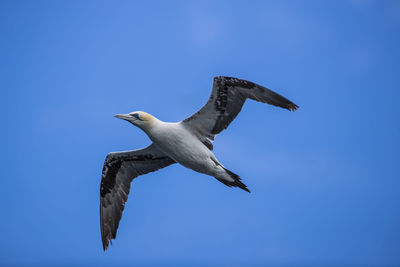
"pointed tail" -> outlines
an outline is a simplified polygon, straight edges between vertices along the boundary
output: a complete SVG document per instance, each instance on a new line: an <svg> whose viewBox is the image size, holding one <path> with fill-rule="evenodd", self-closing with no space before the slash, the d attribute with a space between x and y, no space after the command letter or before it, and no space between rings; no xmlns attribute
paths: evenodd
<svg viewBox="0 0 400 267"><path fill-rule="evenodd" d="M245 184L241 182L241 178L236 174L223 167L223 168L226 172L234 181L229 181L224 179L218 178L216 176L217 180L218 180L224 184L230 187L239 187L239 188L244 190L250 193L250 191Z"/></svg>

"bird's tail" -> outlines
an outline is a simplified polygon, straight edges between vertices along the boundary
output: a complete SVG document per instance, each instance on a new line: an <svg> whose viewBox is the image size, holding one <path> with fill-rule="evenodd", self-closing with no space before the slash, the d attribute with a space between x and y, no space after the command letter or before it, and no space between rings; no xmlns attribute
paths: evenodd
<svg viewBox="0 0 400 267"><path fill-rule="evenodd" d="M241 178L236 174L232 172L225 168L226 167L221 166L225 171L234 181L230 181L220 178L214 177L218 180L224 184L230 187L238 187L250 193L250 191L245 184L241 182Z"/></svg>

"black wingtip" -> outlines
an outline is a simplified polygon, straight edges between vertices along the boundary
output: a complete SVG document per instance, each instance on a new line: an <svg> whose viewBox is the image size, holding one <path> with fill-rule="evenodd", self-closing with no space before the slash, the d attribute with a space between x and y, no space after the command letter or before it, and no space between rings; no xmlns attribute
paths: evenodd
<svg viewBox="0 0 400 267"><path fill-rule="evenodd" d="M298 110L299 108L300 107L293 103L289 103L291 104L287 106L286 109L290 110L288 111L293 111L293 112Z"/></svg>
<svg viewBox="0 0 400 267"><path fill-rule="evenodd" d="M104 239L102 241L103 247L103 251L106 251L108 249L109 243L111 241Z"/></svg>
<svg viewBox="0 0 400 267"><path fill-rule="evenodd" d="M108 249L109 245L112 245L112 240L110 239L104 239L102 240L103 246L103 251L106 251Z"/></svg>
<svg viewBox="0 0 400 267"><path fill-rule="evenodd" d="M258 101L266 103L286 109L290 111L295 111L299 109L299 106L298 106L286 98L275 92L267 88L253 82L246 80L238 78L225 76L214 76L214 82L218 80L223 81L227 84L240 87L249 89L250 88L257 88L265 91L266 95L255 96L250 94L245 96L252 99Z"/></svg>
<svg viewBox="0 0 400 267"><path fill-rule="evenodd" d="M267 103L286 109L290 111L295 111L299 109L299 106L295 104L286 98L274 92L267 88L264 89L268 90L271 97L271 98L266 101Z"/></svg>

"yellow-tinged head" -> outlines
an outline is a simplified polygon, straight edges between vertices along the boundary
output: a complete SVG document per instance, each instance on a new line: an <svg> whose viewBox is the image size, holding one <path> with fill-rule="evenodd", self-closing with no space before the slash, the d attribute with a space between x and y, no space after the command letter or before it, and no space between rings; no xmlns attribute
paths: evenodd
<svg viewBox="0 0 400 267"><path fill-rule="evenodd" d="M150 114L147 113L142 111L137 111L126 114L116 114L114 117L126 120L127 121L128 121L134 125L139 127L142 128L148 126L154 121L156 120L155 117Z"/></svg>

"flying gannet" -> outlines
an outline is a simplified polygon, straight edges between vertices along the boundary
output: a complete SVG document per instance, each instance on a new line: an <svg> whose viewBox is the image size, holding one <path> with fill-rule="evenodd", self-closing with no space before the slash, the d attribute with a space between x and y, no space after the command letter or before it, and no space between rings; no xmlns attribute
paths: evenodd
<svg viewBox="0 0 400 267"><path fill-rule="evenodd" d="M198 172L215 177L219 181L230 187L238 187L246 191L250 192L239 176L225 168L212 153L214 137L227 127L238 114L247 98L294 111L299 108L295 104L278 94L266 88L249 81L231 77L218 76L214 78L212 92L208 101L197 113L182 121L175 123L162 122L146 112L138 111L125 114L118 114L114 117L126 120L144 131L153 142L150 146L143 149L119 152L112 152L107 155L103 168L100 190L100 219L103 250L107 249L111 241L116 238L116 233L130 189L130 184L133 179L141 175L161 169L175 163L179 164Z"/></svg>

